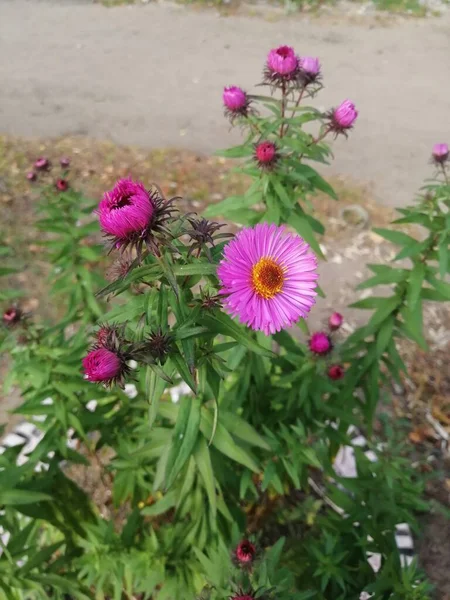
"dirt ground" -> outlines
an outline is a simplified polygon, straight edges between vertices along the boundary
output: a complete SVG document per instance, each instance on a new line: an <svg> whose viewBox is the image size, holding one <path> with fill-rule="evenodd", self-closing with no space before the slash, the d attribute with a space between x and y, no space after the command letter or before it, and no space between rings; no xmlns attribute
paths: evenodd
<svg viewBox="0 0 450 600"><path fill-rule="evenodd" d="M46 264L33 227L35 202L38 194L38 185L26 182L25 174L37 156L48 156L55 166L47 179L57 176L60 156L71 157L70 184L96 199L120 177L130 175L147 183L158 182L167 195L183 195L181 209L200 212L206 206L242 189L246 183L235 174L229 174L234 162L186 151L168 150L149 151L131 147L119 147L109 143L97 143L82 137L71 137L54 140L18 139L2 136L0 140L0 205L4 216L0 225L0 239L15 249L17 263L24 271L8 281L25 292L24 304L42 319L55 318L55 308L48 297L45 279ZM349 332L368 315L364 311L348 310L346 304L365 296L354 288L368 274L364 263L387 261L395 255L393 247L368 229L373 226L386 226L395 214L390 208L378 205L373 199L373 187L356 185L350 178L341 177L331 180L340 197L339 203L318 195L313 201L317 217L325 222L328 228L321 245L328 260L320 265L321 283L328 297L319 301L310 319L311 329L320 327L332 309L345 314L345 332ZM430 484L428 495L450 509L450 465L444 460L440 447L441 440L425 418L428 412L446 431L450 431L449 329L450 314L430 302L426 310L426 330L431 349L428 355L406 343L402 349L410 367L409 378L394 400L393 409L397 418L409 420L408 432L420 465L430 465L431 473L440 473L441 481ZM424 534L417 541L421 564L437 587L440 600L449 592L450 550L448 543L448 519L435 511L423 519ZM15 422L6 413L19 402L18 390L7 397L0 397L0 423L8 420L10 428ZM356 205L367 210L368 222L364 225L343 219L343 208ZM7 367L5 360L0 367L0 380Z"/></svg>

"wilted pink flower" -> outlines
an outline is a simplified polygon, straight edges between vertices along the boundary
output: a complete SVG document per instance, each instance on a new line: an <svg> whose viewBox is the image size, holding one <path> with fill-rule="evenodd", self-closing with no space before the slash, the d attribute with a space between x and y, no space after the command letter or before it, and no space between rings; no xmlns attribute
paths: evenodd
<svg viewBox="0 0 450 600"><path fill-rule="evenodd" d="M235 552L235 556L237 564L246 565L250 565L254 561L256 554L256 549L255 545L251 542L246 539L240 542L237 546Z"/></svg>
<svg viewBox="0 0 450 600"><path fill-rule="evenodd" d="M340 313L336 312L335 312L330 315L329 320L329 326L331 330L336 330L340 328L343 322L343 317Z"/></svg>
<svg viewBox="0 0 450 600"><path fill-rule="evenodd" d="M28 181L32 182L36 181L37 177L36 173L31 171L26 174L26 177Z"/></svg>
<svg viewBox="0 0 450 600"><path fill-rule="evenodd" d="M224 258L216 271L223 288L219 292L225 296L223 303L226 311L233 316L238 316L240 321L255 330L260 330L269 335L291 325L308 314L315 301L317 280L317 259L301 237L287 233L284 227L263 223L251 228L243 228L231 242L224 247Z"/></svg>
<svg viewBox="0 0 450 600"><path fill-rule="evenodd" d="M134 182L130 179L121 179L116 184L114 188L110 191L105 193L99 205L98 210L100 224L103 231L120 241L125 240L131 235L140 234L146 230L149 226L154 212L154 206L149 194L142 183Z"/></svg>
<svg viewBox="0 0 450 600"><path fill-rule="evenodd" d="M331 365L328 370L328 375L330 379L335 380L339 380L343 378L344 374L344 368L340 365Z"/></svg>
<svg viewBox="0 0 450 600"><path fill-rule="evenodd" d="M116 353L106 349L107 348L98 348L89 352L82 362L85 374L85 379L92 382L100 382L111 383L120 378L122 371L122 360Z"/></svg>
<svg viewBox="0 0 450 600"><path fill-rule="evenodd" d="M246 107L247 103L247 96L245 92L240 88L236 86L224 87L223 97L223 101L225 106L229 111L234 112L239 112Z"/></svg>
<svg viewBox="0 0 450 600"><path fill-rule="evenodd" d="M316 332L312 334L309 340L309 347L312 352L319 355L324 355L328 353L332 349L332 345L330 337L326 333L322 332Z"/></svg>
<svg viewBox="0 0 450 600"><path fill-rule="evenodd" d="M49 168L50 164L49 160L48 159L44 157L41 157L37 159L34 164L34 167L39 170L45 170Z"/></svg>
<svg viewBox="0 0 450 600"><path fill-rule="evenodd" d="M355 105L349 100L345 100L340 106L332 111L332 117L331 115L333 129L338 132L343 131L352 127L358 115L358 111L355 109Z"/></svg>
<svg viewBox="0 0 450 600"><path fill-rule="evenodd" d="M436 163L443 164L449 157L449 146L445 143L438 143L433 146L432 157Z"/></svg>
<svg viewBox="0 0 450 600"><path fill-rule="evenodd" d="M271 50L268 55L266 64L269 71L273 73L284 77L293 75L298 68L299 61L292 47L291 47L285 45Z"/></svg>
<svg viewBox="0 0 450 600"><path fill-rule="evenodd" d="M62 157L60 160L60 164L62 168L68 168L70 165L70 159L66 157Z"/></svg>
<svg viewBox="0 0 450 600"><path fill-rule="evenodd" d="M62 192L67 191L67 190L69 187L68 181L64 179L58 179L55 184L56 188L60 191Z"/></svg>
<svg viewBox="0 0 450 600"><path fill-rule="evenodd" d="M116 336L117 328L113 326L105 325L101 325L95 334L96 340L96 346L104 347L108 348L109 345Z"/></svg>
<svg viewBox="0 0 450 600"><path fill-rule="evenodd" d="M272 142L266 141L258 143L255 147L255 157L259 167L266 169L271 169L274 165L278 158L277 149L276 145Z"/></svg>
<svg viewBox="0 0 450 600"><path fill-rule="evenodd" d="M311 81L316 79L320 73L320 63L318 58L310 57L301 57L299 60L299 65L302 72L307 75L310 80Z"/></svg>

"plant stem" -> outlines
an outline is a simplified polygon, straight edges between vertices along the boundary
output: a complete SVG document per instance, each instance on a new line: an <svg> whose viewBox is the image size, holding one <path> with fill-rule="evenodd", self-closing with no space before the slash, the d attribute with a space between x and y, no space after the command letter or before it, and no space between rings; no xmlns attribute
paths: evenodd
<svg viewBox="0 0 450 600"><path fill-rule="evenodd" d="M448 175L446 170L445 165L444 163L441 163L442 170L446 184L449 185L450 185L450 183Z"/></svg>
<svg viewBox="0 0 450 600"><path fill-rule="evenodd" d="M286 106L286 85L284 81L282 84L282 89L281 110L281 120L282 120L280 128L280 132L279 137L282 138L284 134L283 132L284 126L284 122Z"/></svg>

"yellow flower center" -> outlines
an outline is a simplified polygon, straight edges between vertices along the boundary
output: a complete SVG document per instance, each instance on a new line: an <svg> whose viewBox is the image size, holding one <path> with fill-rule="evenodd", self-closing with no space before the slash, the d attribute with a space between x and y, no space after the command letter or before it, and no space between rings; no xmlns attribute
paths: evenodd
<svg viewBox="0 0 450 600"><path fill-rule="evenodd" d="M282 290L283 285L285 278L285 269L274 260L271 258L263 257L252 267L251 278L254 291L260 296L266 299L271 299Z"/></svg>

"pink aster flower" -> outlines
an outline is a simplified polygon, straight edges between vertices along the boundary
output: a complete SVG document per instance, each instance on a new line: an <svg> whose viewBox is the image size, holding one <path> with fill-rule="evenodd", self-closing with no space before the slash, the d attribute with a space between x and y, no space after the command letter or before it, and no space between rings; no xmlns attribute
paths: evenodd
<svg viewBox="0 0 450 600"><path fill-rule="evenodd" d="M335 312L330 315L329 320L329 326L331 330L336 330L340 328L343 322L343 317L340 313L336 312Z"/></svg>
<svg viewBox="0 0 450 600"><path fill-rule="evenodd" d="M316 332L312 334L309 340L309 347L312 352L319 355L324 355L331 351L332 347L331 339L326 333L322 332Z"/></svg>
<svg viewBox="0 0 450 600"><path fill-rule="evenodd" d="M352 127L358 115L358 111L356 109L354 104L349 100L345 100L340 106L332 111L331 116L332 125L332 129L337 132L343 132L348 129Z"/></svg>
<svg viewBox="0 0 450 600"><path fill-rule="evenodd" d="M99 205L98 210L100 224L102 229L105 233L115 237L118 241L125 240L131 235L140 234L147 229L151 221L155 209L148 192L141 182L134 182L130 179L120 179L112 190L105 193Z"/></svg>
<svg viewBox="0 0 450 600"><path fill-rule="evenodd" d="M317 273L317 259L301 237L287 233L284 227L264 223L240 231L234 239L224 247L224 257L218 268L217 273L222 285L220 293L226 296L223 302L225 310L232 316L238 316L240 321L255 330L261 330L267 335L272 334L295 323L301 317L306 317L315 301Z"/></svg>
<svg viewBox="0 0 450 600"><path fill-rule="evenodd" d="M223 93L223 102L226 108L230 111L235 113L241 111L246 107L247 103L247 95L240 87L234 86L225 87Z"/></svg>
<svg viewBox="0 0 450 600"><path fill-rule="evenodd" d="M92 382L100 382L111 383L120 378L123 368L122 360L116 353L102 347L89 352L82 362L85 374L85 379Z"/></svg>
<svg viewBox="0 0 450 600"><path fill-rule="evenodd" d="M339 380L343 378L344 374L344 369L341 365L335 364L336 365L331 365L328 370L328 375L330 379L335 380Z"/></svg>
<svg viewBox="0 0 450 600"><path fill-rule="evenodd" d="M240 541L235 550L235 558L237 563L242 566L246 566L251 565L255 558L256 554L256 549L255 545L251 542L247 539Z"/></svg>
<svg viewBox="0 0 450 600"><path fill-rule="evenodd" d="M307 56L308 57L301 57L299 60L299 66L302 72L302 74L306 75L306 78L309 83L316 80L320 74L320 63L318 58L311 57Z"/></svg>
<svg viewBox="0 0 450 600"><path fill-rule="evenodd" d="M37 177L36 173L31 171L26 174L26 177L28 181L32 182L36 181Z"/></svg>
<svg viewBox="0 0 450 600"><path fill-rule="evenodd" d="M286 77L292 76L298 68L299 64L299 60L296 55L293 48L285 45L283 45L270 51L267 58L267 68L270 72L279 76Z"/></svg>
<svg viewBox="0 0 450 600"><path fill-rule="evenodd" d="M435 162L439 164L443 164L449 157L449 148L447 144L443 143L438 143L433 146L432 157Z"/></svg>
<svg viewBox="0 0 450 600"><path fill-rule="evenodd" d="M68 168L70 165L70 159L66 157L62 157L60 160L60 164L62 168Z"/></svg>

